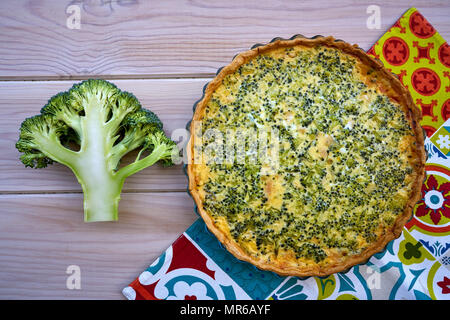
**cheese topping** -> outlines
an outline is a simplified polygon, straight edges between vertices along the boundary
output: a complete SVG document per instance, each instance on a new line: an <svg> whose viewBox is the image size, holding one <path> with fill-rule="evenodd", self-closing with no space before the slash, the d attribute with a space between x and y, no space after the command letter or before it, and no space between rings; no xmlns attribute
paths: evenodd
<svg viewBox="0 0 450 320"><path fill-rule="evenodd" d="M289 47L273 50L258 56L240 67L236 72L225 77L220 87L215 90L204 111L201 130L196 132L197 138L203 138L200 150L196 147L195 152L204 151L218 141L204 134L212 130L223 134L222 145L232 146L226 157L227 161L207 161L207 165L196 165L197 186L203 201L203 208L213 219L217 228L221 229L249 255L259 260L282 260L295 265L326 264L332 259L344 259L362 252L382 235L384 231L392 227L397 216L402 213L409 198L414 179L410 145L414 140L413 132L400 106L367 81L370 72L358 67L359 60L332 48ZM251 158L255 153L255 137L261 134L261 129L271 130L277 134L266 134L268 148L278 151L276 170L267 170L267 163ZM230 132L252 132L238 142Z"/></svg>

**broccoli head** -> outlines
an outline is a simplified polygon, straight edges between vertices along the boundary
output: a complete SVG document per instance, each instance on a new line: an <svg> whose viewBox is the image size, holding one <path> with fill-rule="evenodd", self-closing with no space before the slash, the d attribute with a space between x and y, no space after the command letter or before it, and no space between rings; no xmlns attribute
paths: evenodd
<svg viewBox="0 0 450 320"><path fill-rule="evenodd" d="M38 115L25 119L20 127L20 137L15 147L22 153L20 159L26 167L43 168L52 163L58 162L70 168L74 173L82 187L84 195L84 218L86 222L97 221L114 221L118 219L118 205L124 181L127 177L159 161L165 165L173 165L173 160L178 157L178 150L175 143L164 134L162 122L154 113L143 108L135 96L130 93L122 91L108 81L96 79L90 79L77 84L67 91L58 94L51 98ZM119 166L121 160L125 155L134 150L139 151L134 162L123 166Z"/></svg>

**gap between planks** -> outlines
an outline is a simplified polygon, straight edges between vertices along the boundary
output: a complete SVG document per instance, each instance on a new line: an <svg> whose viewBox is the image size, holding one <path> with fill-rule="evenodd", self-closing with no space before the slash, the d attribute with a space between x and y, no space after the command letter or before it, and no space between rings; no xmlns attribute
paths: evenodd
<svg viewBox="0 0 450 320"><path fill-rule="evenodd" d="M181 79L186 80L193 79L197 80L199 79L203 79L207 80L215 77L216 73L193 73L191 74L157 74L117 75L87 75L65 76L0 76L0 82L8 82L43 81L80 81L90 79L121 80L153 80L176 79Z"/></svg>
<svg viewBox="0 0 450 320"><path fill-rule="evenodd" d="M40 190L32 191L34 190L26 191L0 191L0 196L19 195L51 195L74 194L83 194L82 190L77 190L65 190L61 191L49 190ZM135 194L146 193L150 194L159 193L186 193L188 189L128 189L121 192L123 194Z"/></svg>

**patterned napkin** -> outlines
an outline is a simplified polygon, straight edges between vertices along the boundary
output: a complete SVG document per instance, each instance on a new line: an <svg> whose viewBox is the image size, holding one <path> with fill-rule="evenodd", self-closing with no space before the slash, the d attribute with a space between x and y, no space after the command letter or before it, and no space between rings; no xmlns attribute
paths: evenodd
<svg viewBox="0 0 450 320"><path fill-rule="evenodd" d="M366 264L354 266L348 272L334 274L327 277L282 277L267 271L262 271L250 264L238 260L224 249L217 239L208 231L201 218L196 221L153 263L122 291L127 299L139 299L287 299L450 299L450 159L450 62L450 47L431 25L415 8L411 8L382 36L368 52L383 62L388 69L395 73L410 91L415 102L422 110L424 116L421 124L427 133L426 146L428 157L426 166L427 178L422 188L423 199L414 207L414 216L405 227L401 236L388 244L384 251L374 255Z"/></svg>

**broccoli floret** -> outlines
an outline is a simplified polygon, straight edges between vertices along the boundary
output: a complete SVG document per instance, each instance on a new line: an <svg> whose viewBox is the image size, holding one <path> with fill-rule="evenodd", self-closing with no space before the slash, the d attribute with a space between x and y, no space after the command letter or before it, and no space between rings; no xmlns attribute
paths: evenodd
<svg viewBox="0 0 450 320"><path fill-rule="evenodd" d="M135 96L130 93L122 91L113 84L104 80L90 79L75 85L67 91L58 94L51 98L41 110L41 114L26 119L21 125L20 134L16 147L22 154L20 158L25 166L35 168L43 168L56 161L67 166L73 171L82 187L84 195L84 218L85 222L98 221L114 221L118 219L118 205L124 181L127 177L159 161L165 165L173 165L173 161L178 155L177 145L164 134L162 122L154 113L143 108ZM134 150L139 151L134 162L121 167L119 165L123 156Z"/></svg>

